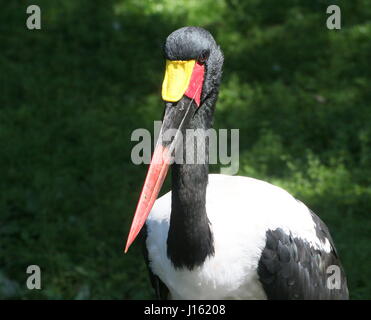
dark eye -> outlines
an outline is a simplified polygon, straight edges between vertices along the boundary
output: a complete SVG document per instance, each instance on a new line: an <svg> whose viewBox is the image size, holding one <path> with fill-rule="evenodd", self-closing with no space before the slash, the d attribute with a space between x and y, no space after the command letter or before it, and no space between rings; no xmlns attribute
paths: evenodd
<svg viewBox="0 0 371 320"><path fill-rule="evenodd" d="M209 53L209 50L202 50L202 51L198 58L198 62L203 63L208 59L210 51Z"/></svg>

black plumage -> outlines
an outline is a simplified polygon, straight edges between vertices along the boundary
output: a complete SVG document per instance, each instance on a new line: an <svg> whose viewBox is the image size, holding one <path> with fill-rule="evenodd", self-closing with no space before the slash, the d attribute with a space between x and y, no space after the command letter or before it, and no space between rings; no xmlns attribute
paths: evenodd
<svg viewBox="0 0 371 320"><path fill-rule="evenodd" d="M323 235L323 239L327 238L331 246L331 251L329 252L315 248L309 243L302 239L295 237L291 234L287 234L280 228L266 231L266 244L258 264L258 275L268 299L273 300L309 300L348 299L349 297L346 278L331 237L328 231ZM327 271L330 265L338 266L340 270L340 289L328 287L327 282L330 275ZM323 231L327 229L323 222L316 215L316 228Z"/></svg>

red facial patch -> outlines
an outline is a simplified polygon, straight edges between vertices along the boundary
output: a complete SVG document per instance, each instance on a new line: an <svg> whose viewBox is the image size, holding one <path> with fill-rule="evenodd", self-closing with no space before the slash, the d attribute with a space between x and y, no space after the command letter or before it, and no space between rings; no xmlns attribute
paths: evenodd
<svg viewBox="0 0 371 320"><path fill-rule="evenodd" d="M189 84L188 88L184 94L186 96L194 100L199 108L200 102L204 77L204 73L205 69L204 64L201 64L197 62L195 64Z"/></svg>

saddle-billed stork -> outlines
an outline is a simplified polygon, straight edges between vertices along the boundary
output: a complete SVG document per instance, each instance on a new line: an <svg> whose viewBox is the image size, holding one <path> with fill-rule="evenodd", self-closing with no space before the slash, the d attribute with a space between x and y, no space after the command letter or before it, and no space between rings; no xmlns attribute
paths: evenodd
<svg viewBox="0 0 371 320"><path fill-rule="evenodd" d="M164 49L166 60L166 70L162 90L162 98L166 102L160 139L169 128L177 131L175 138L168 141L161 139L157 143L133 220L126 246L125 253L144 225L145 256L152 284L159 299L348 299L348 291L345 275L328 229L322 221L301 202L282 189L269 183L246 177L208 174L208 144L204 133L211 127L222 73L223 54L210 33L200 27L184 27L173 32L167 37ZM177 141L185 138L186 129L196 129L197 138L205 139L205 161L193 164L170 162L172 151L183 148L184 159L187 148L194 148L192 139L185 139L183 145ZM172 191L156 200L170 165L172 173ZM334 276L330 270L337 271L338 284L334 286L329 285L329 277Z"/></svg>

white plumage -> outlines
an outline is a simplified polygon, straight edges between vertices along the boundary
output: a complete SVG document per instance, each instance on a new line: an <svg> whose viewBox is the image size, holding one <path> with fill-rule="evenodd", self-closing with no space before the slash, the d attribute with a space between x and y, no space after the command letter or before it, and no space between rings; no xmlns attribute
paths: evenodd
<svg viewBox="0 0 371 320"><path fill-rule="evenodd" d="M259 261L266 242L266 231L280 228L297 238L304 240L315 248L327 252L331 251L331 245L327 237L323 243L316 235L315 224L308 208L284 190L269 183L254 179L245 177L210 174L206 197L206 210L214 237L215 255L208 257L202 265L191 270L187 269L175 269L167 255L167 239L169 227L171 208L171 192L167 193L156 201L146 223L147 227L147 234L146 245L152 272L157 275L168 288L172 299L265 299L266 295L258 278L257 270Z"/></svg>

